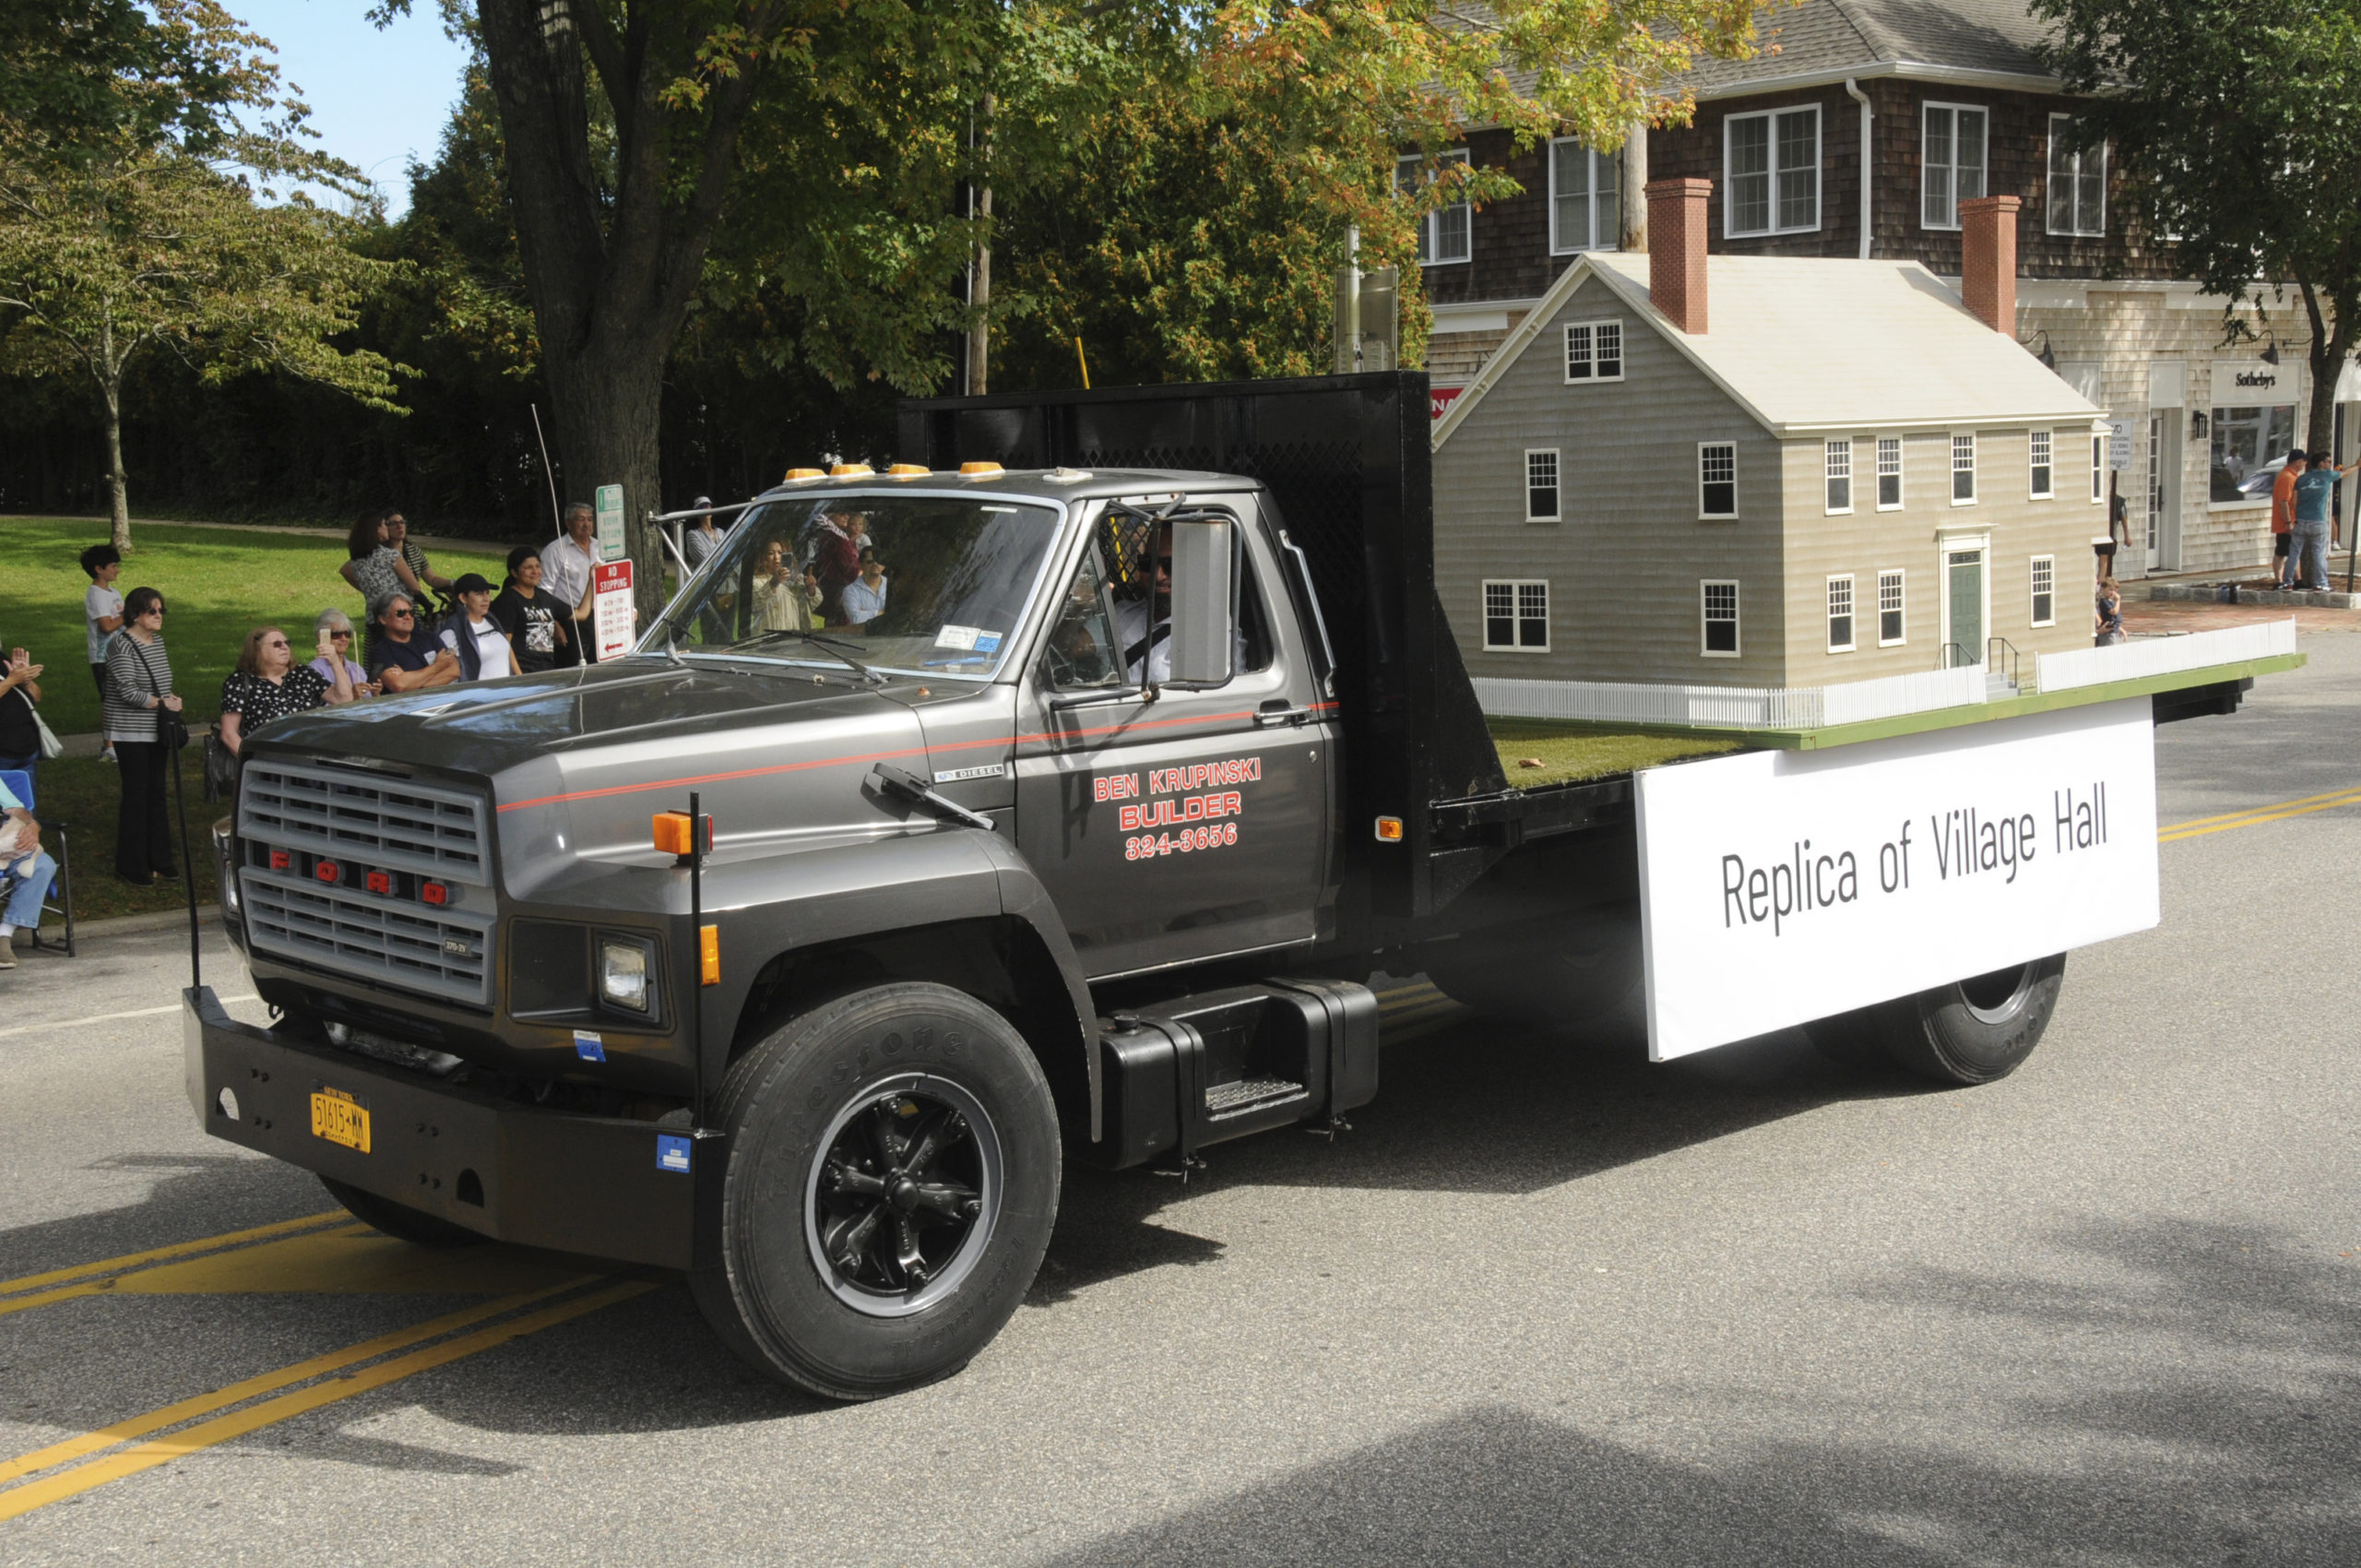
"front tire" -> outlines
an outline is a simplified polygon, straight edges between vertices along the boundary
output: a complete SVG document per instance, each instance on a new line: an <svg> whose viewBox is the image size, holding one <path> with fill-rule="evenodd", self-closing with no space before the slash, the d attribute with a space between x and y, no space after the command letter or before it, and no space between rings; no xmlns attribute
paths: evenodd
<svg viewBox="0 0 2361 1568"><path fill-rule="evenodd" d="M2060 953L1805 1026L1807 1034L1822 1053L1849 1065L1866 1065L1879 1058L1916 1075L1949 1086L1974 1086L1995 1081L2013 1072L2037 1046L2055 1010L2067 958Z"/></svg>
<svg viewBox="0 0 2361 1568"><path fill-rule="evenodd" d="M716 1260L692 1275L692 1289L707 1320L741 1357L773 1377L827 1397L858 1401L900 1392L955 1373L985 1347L1013 1315L1038 1271L1054 1223L1061 1176L1059 1127L1049 1087L1033 1052L1006 1019L971 996L942 985L905 981L852 993L787 1022L731 1068L719 1111L730 1138Z"/></svg>

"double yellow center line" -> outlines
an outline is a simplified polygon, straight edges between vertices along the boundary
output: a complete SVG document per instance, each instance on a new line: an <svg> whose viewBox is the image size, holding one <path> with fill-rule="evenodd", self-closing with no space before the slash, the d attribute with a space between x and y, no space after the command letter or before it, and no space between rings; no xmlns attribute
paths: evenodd
<svg viewBox="0 0 2361 1568"><path fill-rule="evenodd" d="M2361 803L2361 788L2351 788L2168 826L2159 830L2158 842L2170 842Z"/></svg>
<svg viewBox="0 0 2361 1568"><path fill-rule="evenodd" d="M658 1289L647 1280L606 1282L601 1275L582 1274L540 1289L518 1291L258 1375L0 1461L0 1522L15 1517L294 1417L492 1348ZM0 1314L104 1291L125 1277L159 1265L260 1245L304 1233L367 1229L341 1209L0 1282Z"/></svg>

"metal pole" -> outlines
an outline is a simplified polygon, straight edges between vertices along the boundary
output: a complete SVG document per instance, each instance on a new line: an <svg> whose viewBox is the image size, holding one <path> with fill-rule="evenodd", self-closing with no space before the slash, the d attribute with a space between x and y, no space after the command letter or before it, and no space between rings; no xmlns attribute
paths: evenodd
<svg viewBox="0 0 2361 1568"><path fill-rule="evenodd" d="M172 753L172 781L182 852L182 868L187 904L192 991L201 987L200 930L196 887L196 870L191 850L184 800L180 751L174 749Z"/></svg>
<svg viewBox="0 0 2361 1568"><path fill-rule="evenodd" d="M528 404L532 415L552 506L553 521L561 536L564 533L564 519L554 482L554 473L550 460L544 434L539 418L537 404Z"/></svg>
<svg viewBox="0 0 2361 1568"><path fill-rule="evenodd" d="M705 1055L703 1028L704 949L701 884L702 863L706 848L707 824L701 811L701 795L693 790L691 798L690 897L692 922L691 930L694 980L689 1001L693 1058L693 1094L691 1109L691 1130L693 1136L703 1124L706 1103L705 1086Z"/></svg>

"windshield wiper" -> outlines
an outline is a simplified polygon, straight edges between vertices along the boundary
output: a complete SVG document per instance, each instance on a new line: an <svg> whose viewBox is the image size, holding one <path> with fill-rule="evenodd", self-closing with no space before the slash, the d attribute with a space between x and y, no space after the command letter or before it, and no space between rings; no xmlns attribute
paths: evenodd
<svg viewBox="0 0 2361 1568"><path fill-rule="evenodd" d="M807 630L780 628L730 645L728 651L750 650L777 640L798 640L817 647L848 665L869 684L883 684L885 678L873 671L849 651L841 640Z"/></svg>

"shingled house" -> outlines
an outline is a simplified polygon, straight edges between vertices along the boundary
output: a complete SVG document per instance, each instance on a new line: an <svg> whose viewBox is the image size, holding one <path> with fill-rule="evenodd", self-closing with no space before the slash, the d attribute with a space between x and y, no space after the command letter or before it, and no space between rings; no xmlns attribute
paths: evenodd
<svg viewBox="0 0 2361 1568"><path fill-rule="evenodd" d="M1807 0L1760 14L1766 51L1750 61L1705 60L1673 84L1697 100L1692 124L1641 132L1629 148L1608 154L1563 137L1519 152L1506 131L1477 130L1457 153L1514 174L1525 194L1479 208L1441 212L1429 222L1421 276L1435 315L1427 362L1445 408L1582 255L1645 245L1639 190L1653 178L1689 177L1714 181L1707 241L1714 255L1916 261L1945 279L1960 277L1964 200L2007 193L2022 201L2013 337L2123 426L2130 437L2126 466L2109 481L2125 501L2130 545L2118 561L2118 575L2226 570L2270 559L2267 468L2300 438L2309 399L2302 311L2291 296L2250 342L2224 345L2223 301L2177 275L2170 244L2145 227L2103 148L2077 152L2068 131L2078 106L2034 53L2048 28L2023 0ZM2348 367L2339 399L2338 449L2347 461L2361 444L2361 385ZM2344 486L2348 517L2361 487Z"/></svg>
<svg viewBox="0 0 2361 1568"><path fill-rule="evenodd" d="M2015 198L1968 201L1965 298L1918 263L1706 255L1710 182L1671 179L1648 186L1652 253L1587 252L1557 279L1433 431L1437 584L1473 675L1562 681L1812 688L1962 665L2031 673L2031 656L2091 645L2092 536L2104 530L2105 444L2097 409L2009 337Z"/></svg>

